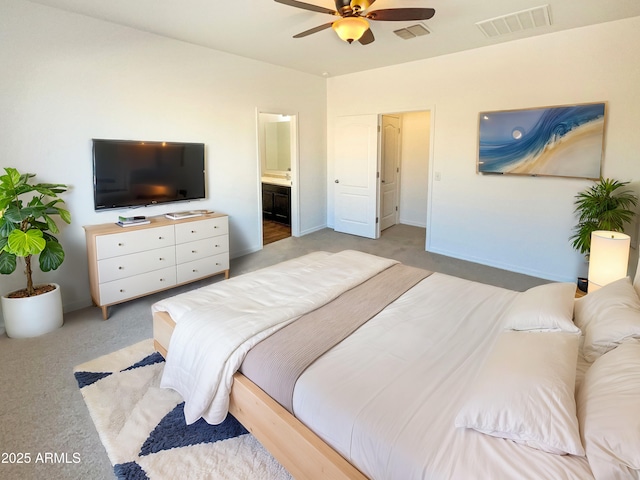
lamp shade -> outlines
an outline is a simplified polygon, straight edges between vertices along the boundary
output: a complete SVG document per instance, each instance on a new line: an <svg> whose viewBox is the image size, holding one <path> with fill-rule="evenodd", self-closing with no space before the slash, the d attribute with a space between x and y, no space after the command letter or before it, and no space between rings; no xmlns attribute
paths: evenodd
<svg viewBox="0 0 640 480"><path fill-rule="evenodd" d="M588 292L591 292L607 284L624 277L627 276L630 242L630 237L624 233L609 231L594 231L591 235L591 242L589 259L588 282Z"/></svg>
<svg viewBox="0 0 640 480"><path fill-rule="evenodd" d="M365 31L369 29L369 24L364 18L358 17L345 17L332 23L332 27L341 39L351 44L355 40L359 40L365 32Z"/></svg>

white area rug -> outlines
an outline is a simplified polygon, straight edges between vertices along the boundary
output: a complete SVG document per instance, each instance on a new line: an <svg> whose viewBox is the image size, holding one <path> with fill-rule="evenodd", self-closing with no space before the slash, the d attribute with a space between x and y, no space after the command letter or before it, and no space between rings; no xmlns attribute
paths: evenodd
<svg viewBox="0 0 640 480"><path fill-rule="evenodd" d="M155 351L150 339L75 367L74 374L95 425L118 479L137 480L214 479L218 480L265 479L292 479L288 473L231 414L222 424L213 427L202 420L187 426L184 419L182 398L175 391L159 388L164 362L162 356Z"/></svg>

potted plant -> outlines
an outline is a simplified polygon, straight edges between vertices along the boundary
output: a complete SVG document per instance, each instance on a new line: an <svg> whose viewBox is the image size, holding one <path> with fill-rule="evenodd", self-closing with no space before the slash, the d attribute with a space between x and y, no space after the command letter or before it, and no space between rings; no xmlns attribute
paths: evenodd
<svg viewBox="0 0 640 480"><path fill-rule="evenodd" d="M0 297L7 336L17 338L30 337L49 332L62 325L62 305L59 285L55 284L36 285L33 281L32 260L34 255L38 255L39 267L44 272L55 270L63 263L65 255L62 247L54 235L60 232L53 217L58 216L69 225L71 220L70 213L59 205L65 203L57 196L67 190L67 186L62 184L30 183L35 174L20 174L16 168L4 168L5 174L0 177L0 274L11 274L16 270L19 258L23 258L27 283L26 288L6 294ZM32 193L32 198L23 200L23 196Z"/></svg>
<svg viewBox="0 0 640 480"><path fill-rule="evenodd" d="M624 226L634 218L636 211L631 207L636 207L638 198L631 190L625 189L629 182L623 182L607 178L600 178L595 184L576 195L575 206L575 212L578 217L578 223L574 228L574 235L570 238L573 247L588 259L591 245L591 233L600 230L623 232ZM578 284L581 290L586 291L586 279L578 278Z"/></svg>

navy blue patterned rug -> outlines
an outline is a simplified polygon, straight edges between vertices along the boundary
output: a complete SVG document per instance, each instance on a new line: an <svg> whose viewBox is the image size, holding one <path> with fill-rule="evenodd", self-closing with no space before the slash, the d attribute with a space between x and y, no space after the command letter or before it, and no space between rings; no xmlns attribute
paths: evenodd
<svg viewBox="0 0 640 480"><path fill-rule="evenodd" d="M222 480L259 479L291 479L289 475L231 414L219 425L209 425L202 419L189 426L185 422L182 398L175 391L159 388L164 362L163 356L154 351L151 339L78 366L73 370L76 380L118 479L129 480L218 479Z"/></svg>

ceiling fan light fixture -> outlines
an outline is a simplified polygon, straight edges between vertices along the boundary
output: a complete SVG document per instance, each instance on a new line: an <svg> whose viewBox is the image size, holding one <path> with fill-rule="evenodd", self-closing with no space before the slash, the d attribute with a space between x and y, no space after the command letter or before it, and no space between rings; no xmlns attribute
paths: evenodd
<svg viewBox="0 0 640 480"><path fill-rule="evenodd" d="M345 17L333 22L332 27L341 39L349 43L359 40L369 28L369 23L364 18L352 16L354 17Z"/></svg>

